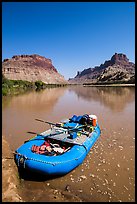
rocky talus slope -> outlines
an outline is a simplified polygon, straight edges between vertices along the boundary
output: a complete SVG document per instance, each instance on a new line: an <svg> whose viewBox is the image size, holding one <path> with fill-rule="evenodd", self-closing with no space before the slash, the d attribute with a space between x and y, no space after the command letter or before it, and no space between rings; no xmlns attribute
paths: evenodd
<svg viewBox="0 0 137 204"><path fill-rule="evenodd" d="M52 61L51 60L41 56L35 54L33 55L16 55L14 56L10 59L4 59L2 63L2 72L4 76L8 79L17 80L24 80L32 82L38 81L38 80L42 81L47 84L62 84L62 83L66 84L67 82L64 77L60 74L58 72L56 68L52 65Z"/></svg>

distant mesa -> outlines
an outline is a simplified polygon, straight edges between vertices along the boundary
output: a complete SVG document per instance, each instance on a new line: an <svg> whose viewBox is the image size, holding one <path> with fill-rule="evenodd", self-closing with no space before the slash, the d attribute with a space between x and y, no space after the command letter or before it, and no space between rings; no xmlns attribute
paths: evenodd
<svg viewBox="0 0 137 204"><path fill-rule="evenodd" d="M73 78L72 78L67 81L57 70L52 64L52 60L41 56L36 54L30 55L22 54L24 55L15 55L10 59L4 59L2 63L2 72L4 76L8 79L17 80L23 80L33 82L40 80L47 84L67 84L67 83L71 84L76 83L74 84L79 84L83 83L88 84L98 83L96 84L115 83L135 83L135 64L131 62L129 62L129 60L125 54L119 53L115 53L111 58L110 60L106 60L104 63L99 66L96 66L92 68L91 67L83 70L84 71L77 71L77 75Z"/></svg>
<svg viewBox="0 0 137 204"><path fill-rule="evenodd" d="M135 83L135 64L131 62L129 62L129 60L125 54L119 53L120 54L116 53L111 57L111 59L104 62L104 64L102 64L93 68L89 68L85 69L82 71L78 71L76 76L73 78L69 79L69 83Z"/></svg>
<svg viewBox="0 0 137 204"><path fill-rule="evenodd" d="M57 70L52 64L52 63L51 59L48 59L39 55L35 54L31 55L15 55L10 59L4 59L2 63L2 72L4 76L8 79L15 80L24 80L32 82L38 81L38 80L42 81L47 84L64 84L68 83L65 79Z"/></svg>

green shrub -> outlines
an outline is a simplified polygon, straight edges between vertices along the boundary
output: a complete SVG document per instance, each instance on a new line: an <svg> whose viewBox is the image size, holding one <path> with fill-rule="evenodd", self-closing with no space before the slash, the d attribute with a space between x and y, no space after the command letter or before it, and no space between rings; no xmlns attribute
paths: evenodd
<svg viewBox="0 0 137 204"><path fill-rule="evenodd" d="M36 80L35 85L37 88L38 89L43 89L45 85L46 84L41 81L37 81Z"/></svg>
<svg viewBox="0 0 137 204"><path fill-rule="evenodd" d="M8 89L3 87L2 88L2 95L4 96L8 95Z"/></svg>

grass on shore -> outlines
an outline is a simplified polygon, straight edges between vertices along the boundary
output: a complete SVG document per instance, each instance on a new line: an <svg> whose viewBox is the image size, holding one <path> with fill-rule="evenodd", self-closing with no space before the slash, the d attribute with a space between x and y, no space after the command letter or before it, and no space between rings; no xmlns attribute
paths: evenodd
<svg viewBox="0 0 137 204"><path fill-rule="evenodd" d="M6 78L2 75L2 96L13 95L19 94L30 90L37 90L35 91L47 88L57 87L61 86L65 86L65 84L45 84L44 82L40 81L32 82L20 80L10 80Z"/></svg>

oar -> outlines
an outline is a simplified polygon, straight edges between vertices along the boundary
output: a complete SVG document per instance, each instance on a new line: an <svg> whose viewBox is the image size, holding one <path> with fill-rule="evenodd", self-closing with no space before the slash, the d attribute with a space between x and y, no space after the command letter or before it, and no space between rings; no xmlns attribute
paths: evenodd
<svg viewBox="0 0 137 204"><path fill-rule="evenodd" d="M45 136L35 132L27 132L27 133L39 135L43 137L53 136L64 133L64 131L60 131L62 132L58 132L53 134L45 135ZM82 125L77 128L68 129L70 128L68 127L63 127L61 128L67 129L69 133L75 131L77 131L81 128L85 127L87 125ZM35 120L46 123L51 124L56 126L57 125L51 122L46 121L39 119L35 119ZM79 132L81 133L87 136L89 135L80 131ZM29 140L36 138L34 137L30 139L24 142L31 141Z"/></svg>
<svg viewBox="0 0 137 204"><path fill-rule="evenodd" d="M86 150L87 152L87 149L85 145L81 144L71 141L72 142L69 141L68 143L73 143L71 144L77 145L84 146L84 147ZM47 137L47 135L42 135L38 133L34 132L26 132L29 133L42 136L45 137ZM32 139L34 138L31 138L31 139L24 142L25 143L31 140ZM66 142L68 141L64 141L62 142ZM58 134L58 133L57 132L57 134Z"/></svg>
<svg viewBox="0 0 137 204"><path fill-rule="evenodd" d="M45 138L45 137L58 135L64 133L64 131L58 132L51 134L47 135L43 135L38 133L29 131L30 132L26 132L32 134L39 135ZM70 132L77 131L87 136L89 135L83 132L77 130L79 129L77 128L78 129L74 128L76 129L72 129L67 132ZM29 140L36 138L34 137ZM28 139L27 141L29 141ZM26 142L26 141L25 140L25 142Z"/></svg>
<svg viewBox="0 0 137 204"><path fill-rule="evenodd" d="M43 137L44 138L50 136L54 135L52 136L57 135L65 132L60 132L55 134L45 135L40 134L35 132L28 131L27 133L38 135ZM24 143L29 142L27 141L33 140L36 136L32 138L31 138L28 140L24 141Z"/></svg>
<svg viewBox="0 0 137 204"><path fill-rule="evenodd" d="M35 119L35 120L46 123L52 125L56 126L57 128L58 126L59 125L51 122L50 122L39 119ZM65 127L61 127L61 128L73 130L74 128L74 130L82 128L88 125L81 125L80 127L76 128Z"/></svg>
<svg viewBox="0 0 137 204"><path fill-rule="evenodd" d="M28 133L37 135L41 136L45 138L46 137L58 135L64 133L64 131L58 132L51 134L44 135L34 132L28 131L30 132L26 132ZM32 138L26 141L25 142L29 141L35 138L35 137Z"/></svg>
<svg viewBox="0 0 137 204"><path fill-rule="evenodd" d="M36 136L29 139L24 141L24 143L25 143L36 138L36 137ZM26 132L32 134L39 135L44 137L44 136L34 132Z"/></svg>
<svg viewBox="0 0 137 204"><path fill-rule="evenodd" d="M52 125L56 126L57 124L50 122L39 119L35 119L35 120L46 123Z"/></svg>
<svg viewBox="0 0 137 204"><path fill-rule="evenodd" d="M28 132L27 133L43 136L41 137L45 137L52 136L64 133L64 131L55 133L54 134L44 135L34 132L30 132L32 131ZM78 131L78 132L87 136L88 136L88 134L81 131ZM72 132L77 130L69 130L69 132ZM36 138L34 137L30 139Z"/></svg>
<svg viewBox="0 0 137 204"><path fill-rule="evenodd" d="M34 132L29 131L28 133L27 131L27 133L39 135L43 137L53 136L64 133L64 131L58 132L52 134L44 135ZM68 131L69 133L75 131L77 131L83 134L88 136L89 135L85 133L78 130L78 128L76 129L77 128L73 129L72 129ZM33 138L32 137L32 139L33 139Z"/></svg>
<svg viewBox="0 0 137 204"><path fill-rule="evenodd" d="M66 129L70 132L71 131L75 131L80 130L78 129L88 126L86 125L82 125L77 128L72 128L72 129L69 127L62 127L60 128ZM53 125L57 127L58 127L58 124L57 124L50 122L39 119L35 119L35 120L49 124ZM81 133L87 136L89 135L83 132L79 131ZM69 131L69 129L70 129L70 130Z"/></svg>
<svg viewBox="0 0 137 204"><path fill-rule="evenodd" d="M53 136L64 133L64 131L60 132L57 132L52 134L44 135L34 132L30 132L32 131L26 133L34 134L44 137Z"/></svg>
<svg viewBox="0 0 137 204"><path fill-rule="evenodd" d="M38 135L44 137L44 138L50 136L52 136L64 133L65 132L60 132L52 134L44 135L34 132L30 131L29 131L26 133L34 134L38 136ZM31 138L30 140L34 138L36 137Z"/></svg>

